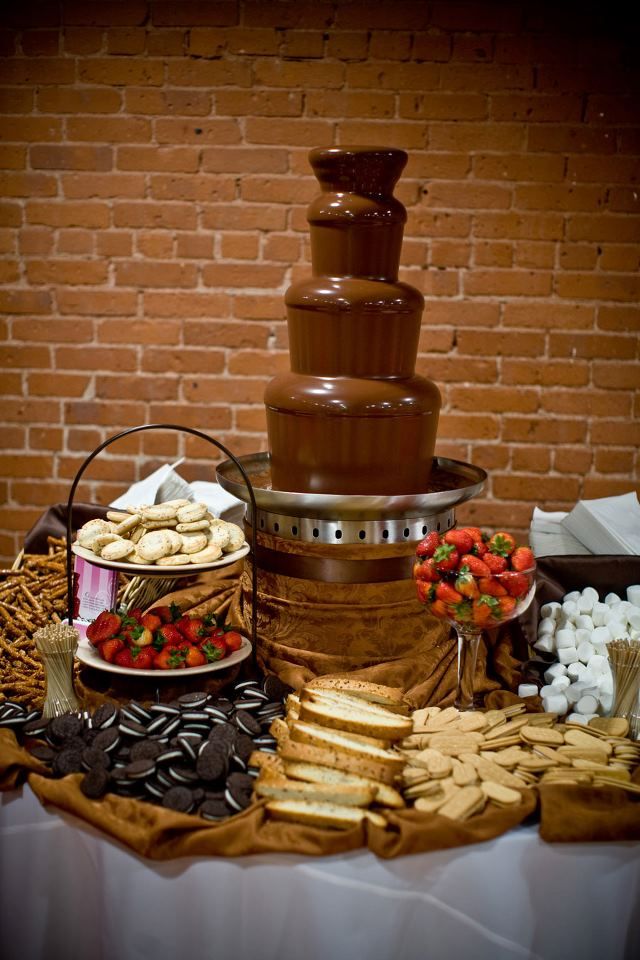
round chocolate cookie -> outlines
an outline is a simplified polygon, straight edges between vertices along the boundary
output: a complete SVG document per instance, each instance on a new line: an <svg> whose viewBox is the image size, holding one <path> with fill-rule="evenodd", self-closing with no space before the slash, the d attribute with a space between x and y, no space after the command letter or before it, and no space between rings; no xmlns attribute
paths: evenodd
<svg viewBox="0 0 640 960"><path fill-rule="evenodd" d="M291 692L291 688L286 685L275 675L267 675L263 682L263 689L268 696L270 700L277 701L282 701L287 694Z"/></svg>
<svg viewBox="0 0 640 960"><path fill-rule="evenodd" d="M109 752L117 748L120 741L120 736L116 727L109 727L100 731L95 738L92 745L98 748Z"/></svg>
<svg viewBox="0 0 640 960"><path fill-rule="evenodd" d="M86 769L90 769L96 766L100 766L107 769L111 766L111 759L105 751L95 746L87 746L82 752L82 761L83 765Z"/></svg>
<svg viewBox="0 0 640 960"><path fill-rule="evenodd" d="M104 767L98 766L94 766L84 776L80 784L80 788L83 794L91 799L98 799L104 795L108 788L110 780L110 774Z"/></svg>
<svg viewBox="0 0 640 960"><path fill-rule="evenodd" d="M223 745L213 742L209 742L198 755L196 763L196 771L199 778L206 782L212 782L220 779L226 774L227 766L226 752Z"/></svg>
<svg viewBox="0 0 640 960"><path fill-rule="evenodd" d="M52 718L48 726L47 732L54 740L59 742L67 739L71 737L77 737L81 735L83 728L83 722L79 717L69 714Z"/></svg>
<svg viewBox="0 0 640 960"><path fill-rule="evenodd" d="M103 729L108 727L115 723L118 717L118 711L112 703L105 703L96 709L92 716L92 726L95 728Z"/></svg>
<svg viewBox="0 0 640 960"><path fill-rule="evenodd" d="M52 768L54 775L58 777L63 777L73 773L81 772L83 769L82 756L82 752L75 749L62 749L55 757L53 761Z"/></svg>
<svg viewBox="0 0 640 960"><path fill-rule="evenodd" d="M154 760L162 753L162 748L159 743L146 739L137 741L131 746L130 753L130 761L136 761L142 759L147 759Z"/></svg>
<svg viewBox="0 0 640 960"><path fill-rule="evenodd" d="M181 786L172 786L164 795L161 802L163 806L176 812L182 812L187 813L192 809L193 803L193 796L192 791L185 787Z"/></svg>
<svg viewBox="0 0 640 960"><path fill-rule="evenodd" d="M234 721L238 728L244 733L250 736L254 736L258 735L262 732L262 728L258 720L245 710L238 710L235 715Z"/></svg>
<svg viewBox="0 0 640 960"><path fill-rule="evenodd" d="M210 821L219 821L227 819L232 812L223 800L206 800L200 805L198 812L203 819Z"/></svg>

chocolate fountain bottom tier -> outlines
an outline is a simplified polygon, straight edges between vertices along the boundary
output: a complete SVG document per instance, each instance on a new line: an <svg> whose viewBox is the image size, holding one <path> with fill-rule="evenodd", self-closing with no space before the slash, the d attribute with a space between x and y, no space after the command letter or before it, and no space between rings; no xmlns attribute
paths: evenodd
<svg viewBox="0 0 640 960"><path fill-rule="evenodd" d="M433 458L441 396L435 384L421 377L389 380L313 377L285 374L272 380L266 391L267 425L270 444L272 485L276 489L315 493L388 495L424 492L429 476Z"/></svg>

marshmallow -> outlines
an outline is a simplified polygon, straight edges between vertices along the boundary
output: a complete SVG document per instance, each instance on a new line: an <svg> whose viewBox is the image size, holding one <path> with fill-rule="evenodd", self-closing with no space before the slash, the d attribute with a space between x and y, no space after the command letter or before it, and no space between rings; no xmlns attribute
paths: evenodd
<svg viewBox="0 0 640 960"><path fill-rule="evenodd" d="M573 600L565 600L562 605L562 611L565 617L569 620L573 621L579 615L578 604Z"/></svg>
<svg viewBox="0 0 640 960"><path fill-rule="evenodd" d="M588 586L582 590L578 603L581 609L584 609L586 613L595 603L599 601L599 596L598 592L595 588ZM590 604L589 609L585 604Z"/></svg>
<svg viewBox="0 0 640 960"><path fill-rule="evenodd" d="M577 650L579 660L586 664L590 661L594 653L593 645L588 641L583 641L578 645Z"/></svg>
<svg viewBox="0 0 640 960"><path fill-rule="evenodd" d="M598 706L598 699L592 695L585 695L576 702L575 711L583 715L588 714L594 715L596 713Z"/></svg>
<svg viewBox="0 0 640 960"><path fill-rule="evenodd" d="M628 624L630 628L636 631L640 629L640 610L636 611L634 607L634 611L630 612L628 616Z"/></svg>
<svg viewBox="0 0 640 960"><path fill-rule="evenodd" d="M566 717L566 722L570 721L574 723L582 724L586 726L591 718L586 715L583 715L573 712Z"/></svg>
<svg viewBox="0 0 640 960"><path fill-rule="evenodd" d="M559 692L543 698L543 705L546 712L560 714L566 714L568 707L567 699L563 693Z"/></svg>
<svg viewBox="0 0 640 960"><path fill-rule="evenodd" d="M610 620L605 628L609 631L610 636L613 640L624 639L627 635L626 626L621 622L617 620Z"/></svg>
<svg viewBox="0 0 640 960"><path fill-rule="evenodd" d="M563 599L563 603L568 601L569 602L577 602L581 595L581 591L574 590L564 595Z"/></svg>
<svg viewBox="0 0 640 960"><path fill-rule="evenodd" d="M591 636L591 642L595 647L598 643L599 645L611 643L612 635L609 630L607 625L605 626L600 626L595 628Z"/></svg>
<svg viewBox="0 0 640 960"><path fill-rule="evenodd" d="M567 668L567 675L572 680L581 680L587 669L584 663L577 661L576 662L570 663Z"/></svg>
<svg viewBox="0 0 640 960"><path fill-rule="evenodd" d="M607 657L594 653L591 657L588 663L590 672L596 677L597 677L609 671L608 662Z"/></svg>
<svg viewBox="0 0 640 960"><path fill-rule="evenodd" d="M609 592L606 596L604 600L605 604L612 606L621 602L621 598L614 592Z"/></svg>
<svg viewBox="0 0 640 960"><path fill-rule="evenodd" d="M553 653L555 650L555 640L552 634L543 634L534 645L534 648L538 651L546 653Z"/></svg>
<svg viewBox="0 0 640 960"><path fill-rule="evenodd" d="M540 615L542 619L551 619L555 620L559 615L562 608L560 602L552 601L542 605L540 609Z"/></svg>
<svg viewBox="0 0 640 960"><path fill-rule="evenodd" d="M640 607L640 584L635 584L627 587L626 592L626 596L628 601L634 604L635 606Z"/></svg>
<svg viewBox="0 0 640 960"><path fill-rule="evenodd" d="M536 684L531 684L523 683L518 685L518 696L524 698L538 695L538 688Z"/></svg>
<svg viewBox="0 0 640 960"><path fill-rule="evenodd" d="M591 642L592 630L580 629L576 629L575 634L575 641L576 647L579 647L580 643L585 642Z"/></svg>
<svg viewBox="0 0 640 960"><path fill-rule="evenodd" d="M576 618L575 622L576 630L583 629L591 631L594 629L594 625L593 621L591 617L585 614L581 614Z"/></svg>
<svg viewBox="0 0 640 960"><path fill-rule="evenodd" d="M544 678L546 683L552 683L555 678L561 676L565 676L567 673L567 667L557 662L547 668L547 669L544 673Z"/></svg>
<svg viewBox="0 0 640 960"><path fill-rule="evenodd" d="M567 665L575 662L579 659L576 648L572 646L564 648L558 650L558 659L560 663Z"/></svg>
<svg viewBox="0 0 640 960"><path fill-rule="evenodd" d="M596 627L605 625L611 618L612 614L610 606L604 603L597 603L593 605L592 616L593 623Z"/></svg>
<svg viewBox="0 0 640 960"><path fill-rule="evenodd" d="M555 639L555 645L558 650L565 648L575 647L576 640L575 631L564 629L556 630Z"/></svg>
<svg viewBox="0 0 640 960"><path fill-rule="evenodd" d="M552 687L561 690L565 690L571 683L569 676L561 675L553 678L550 685Z"/></svg>
<svg viewBox="0 0 640 960"><path fill-rule="evenodd" d="M539 637L546 634L554 635L556 628L556 621L551 618L547 618L540 621L537 632Z"/></svg>
<svg viewBox="0 0 640 960"><path fill-rule="evenodd" d="M613 695L614 681L610 672L607 674L603 674L598 677L598 689L600 698L612 696Z"/></svg>

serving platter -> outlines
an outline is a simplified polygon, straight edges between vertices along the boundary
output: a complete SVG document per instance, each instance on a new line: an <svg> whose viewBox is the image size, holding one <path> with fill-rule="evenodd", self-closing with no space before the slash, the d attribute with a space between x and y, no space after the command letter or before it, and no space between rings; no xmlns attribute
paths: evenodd
<svg viewBox="0 0 640 960"><path fill-rule="evenodd" d="M243 636L241 647L220 660L198 667L162 670L163 669L135 669L124 667L104 660L99 654L96 648L85 638L81 639L76 650L76 658L85 665L112 673L134 677L152 677L159 680L166 678L173 678L180 677L184 680L188 677L222 670L240 663L250 655L252 648L250 641Z"/></svg>
<svg viewBox="0 0 640 960"><path fill-rule="evenodd" d="M71 547L73 554L98 567L116 570L131 576L160 576L165 578L192 575L230 565L242 558L249 552L249 543L244 543L242 547L235 551L223 554L218 560L197 564L172 565L138 564L128 563L124 561L112 561L105 559L74 542ZM138 674L142 671L134 671Z"/></svg>

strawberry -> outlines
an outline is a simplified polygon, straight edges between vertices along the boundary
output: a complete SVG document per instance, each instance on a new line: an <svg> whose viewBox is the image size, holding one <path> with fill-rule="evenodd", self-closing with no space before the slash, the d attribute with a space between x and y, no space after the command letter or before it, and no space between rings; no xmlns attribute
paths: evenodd
<svg viewBox="0 0 640 960"><path fill-rule="evenodd" d="M143 613L142 608L133 608L127 612L127 617L140 623Z"/></svg>
<svg viewBox="0 0 640 960"><path fill-rule="evenodd" d="M216 638L208 639L200 648L203 654L205 655L207 662L214 662L224 658L227 653L227 649L225 641L221 638Z"/></svg>
<svg viewBox="0 0 640 960"><path fill-rule="evenodd" d="M432 557L436 550L440 544L440 536L436 531L432 531L425 536L416 547L416 555L420 558Z"/></svg>
<svg viewBox="0 0 640 960"><path fill-rule="evenodd" d="M516 599L511 596L502 596L498 598L500 617L502 620L511 617L516 606Z"/></svg>
<svg viewBox="0 0 640 960"><path fill-rule="evenodd" d="M475 542L471 552L472 554L481 558L484 558L488 551L488 545L483 541L478 541L480 542Z"/></svg>
<svg viewBox="0 0 640 960"><path fill-rule="evenodd" d="M119 651L125 648L124 642L120 638L117 637L105 640L98 645L98 650L101 657L108 662L113 662L116 655Z"/></svg>
<svg viewBox="0 0 640 960"><path fill-rule="evenodd" d="M414 564L413 573L414 579L421 580L428 582L434 582L440 579L440 576L436 568L436 562L433 557L425 559L422 563L418 562Z"/></svg>
<svg viewBox="0 0 640 960"><path fill-rule="evenodd" d="M441 572L446 572L456 570L460 556L455 546L451 544L442 543L436 550L433 557L436 563L436 569Z"/></svg>
<svg viewBox="0 0 640 960"><path fill-rule="evenodd" d="M131 649L124 647L116 653L113 661L116 665L132 669L134 665L134 660Z"/></svg>
<svg viewBox="0 0 640 960"><path fill-rule="evenodd" d="M472 539L475 544L484 544L484 539L483 535L481 531L478 527L470 526L465 526L460 529L469 535Z"/></svg>
<svg viewBox="0 0 640 960"><path fill-rule="evenodd" d="M528 547L520 546L515 549L511 556L511 565L512 569L519 572L533 569L535 566L535 557L533 551Z"/></svg>
<svg viewBox="0 0 640 960"><path fill-rule="evenodd" d="M142 626L148 629L153 633L161 626L164 621L158 615L151 613L147 613L142 616L141 621Z"/></svg>
<svg viewBox="0 0 640 960"><path fill-rule="evenodd" d="M437 599L441 600L445 603L454 605L462 601L462 594L457 591L451 584L444 582L437 583L435 590L435 595Z"/></svg>
<svg viewBox="0 0 640 960"><path fill-rule="evenodd" d="M184 660L186 668L191 668L206 665L207 661L206 655L198 647L192 646L185 647L185 660Z"/></svg>
<svg viewBox="0 0 640 960"><path fill-rule="evenodd" d="M466 599L456 605L453 610L453 618L459 622L468 622L472 620L472 603L470 600Z"/></svg>
<svg viewBox="0 0 640 960"><path fill-rule="evenodd" d="M465 569L475 577L489 577L491 574L489 567L478 557L472 554L466 554L461 557L459 567L461 573Z"/></svg>
<svg viewBox="0 0 640 960"><path fill-rule="evenodd" d="M224 641L229 652L235 652L241 648L243 639L242 635L238 631L231 630L224 632Z"/></svg>
<svg viewBox="0 0 640 960"><path fill-rule="evenodd" d="M206 630L203 619L199 617L188 617L181 619L178 623L179 625L185 618L187 622L178 627L185 639L194 644L198 644L206 634Z"/></svg>
<svg viewBox="0 0 640 960"><path fill-rule="evenodd" d="M516 598L524 596L528 591L530 584L529 579L522 573L511 571L507 571L501 576L500 581L506 588L509 595Z"/></svg>
<svg viewBox="0 0 640 960"><path fill-rule="evenodd" d="M179 619L182 615L182 611L178 605L172 602L170 605L162 605L154 607L148 611L148 613L159 617L163 623L172 623Z"/></svg>
<svg viewBox="0 0 640 960"><path fill-rule="evenodd" d="M98 616L87 628L86 635L90 642L95 645L116 635L121 628L122 618L117 614L108 610L104 610Z"/></svg>
<svg viewBox="0 0 640 960"><path fill-rule="evenodd" d="M448 531L444 535L444 542L453 545L458 551L462 555L470 552L474 545L474 541L470 534L465 529L453 529Z"/></svg>
<svg viewBox="0 0 640 960"><path fill-rule="evenodd" d="M464 568L458 575L455 581L455 588L462 596L473 599L479 596L480 592L476 581L468 569Z"/></svg>
<svg viewBox="0 0 640 960"><path fill-rule="evenodd" d="M183 651L179 650L173 646L166 645L155 657L154 666L157 669L180 669L185 667L184 659L185 655Z"/></svg>
<svg viewBox="0 0 640 960"><path fill-rule="evenodd" d="M430 605L429 610L431 614L440 619L445 619L448 617L448 613L447 608L444 602L440 600L436 600Z"/></svg>
<svg viewBox="0 0 640 960"><path fill-rule="evenodd" d="M498 531L489 540L488 545L489 551L497 555L506 556L510 555L514 550L516 545L514 537L510 534L503 531Z"/></svg>
<svg viewBox="0 0 640 960"><path fill-rule="evenodd" d="M508 592L507 590L499 581L492 577L485 577L478 580L478 586L481 594L484 595L494 597L499 597L506 596Z"/></svg>
<svg viewBox="0 0 640 960"><path fill-rule="evenodd" d="M473 601L472 608L472 618L475 623L479 625L485 625L493 617L495 609L498 609L498 600L493 597L485 595L481 595L478 599Z"/></svg>
<svg viewBox="0 0 640 960"><path fill-rule="evenodd" d="M156 653L152 646L145 646L143 647L132 647L131 652L133 659L133 665L134 669L153 669L155 661Z"/></svg>
<svg viewBox="0 0 640 960"><path fill-rule="evenodd" d="M134 645L138 647L144 647L150 645L153 641L153 634L149 629L141 624L139 624L134 627L128 627L124 632L125 638L130 645Z"/></svg>
<svg viewBox="0 0 640 960"><path fill-rule="evenodd" d="M154 645L156 649L160 649L167 644L175 646L183 640L183 636L177 628L175 624L169 623L165 623L156 631L155 636Z"/></svg>
<svg viewBox="0 0 640 960"><path fill-rule="evenodd" d="M415 582L417 594L419 601L425 604L432 602L435 597L435 589L434 585L423 580L416 580Z"/></svg>
<svg viewBox="0 0 640 960"><path fill-rule="evenodd" d="M504 556L488 552L481 558L488 567L492 574L499 574L506 570L508 565L507 559Z"/></svg>

